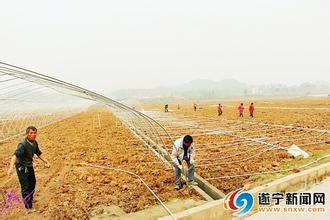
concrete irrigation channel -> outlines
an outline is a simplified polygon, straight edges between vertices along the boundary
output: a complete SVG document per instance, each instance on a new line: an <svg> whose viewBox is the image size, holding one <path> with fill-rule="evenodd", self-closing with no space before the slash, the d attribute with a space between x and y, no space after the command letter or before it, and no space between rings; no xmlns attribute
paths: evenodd
<svg viewBox="0 0 330 220"><path fill-rule="evenodd" d="M145 118L139 118L140 114L136 115L137 118L130 118L126 116L128 115L123 115L123 111L112 110L131 130L134 133L150 147L154 150L155 154L164 162L165 166L171 169L172 165L172 160L169 152L165 149L165 145L166 141L172 143L174 141L171 137L167 132L163 126L162 126L156 121L149 117ZM225 194L212 185L207 181L197 174L195 176L195 181L198 182L198 186L193 186L194 189L202 195L205 199L209 201L211 200L215 200L223 198ZM143 119L149 121L146 123L140 123ZM152 129L154 134L149 134Z"/></svg>

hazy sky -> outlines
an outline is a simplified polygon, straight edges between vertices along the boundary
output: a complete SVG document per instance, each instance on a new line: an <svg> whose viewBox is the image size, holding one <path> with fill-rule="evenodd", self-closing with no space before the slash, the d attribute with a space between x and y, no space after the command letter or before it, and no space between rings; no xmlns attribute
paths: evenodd
<svg viewBox="0 0 330 220"><path fill-rule="evenodd" d="M199 78L217 80L232 78L253 84L268 83L284 83L293 84L309 81L330 81L330 1L302 0L292 1L288 0L258 1L247 0L235 1L186 1L174 0L152 1L131 0L103 1L61 0L51 1L43 0L15 1L1 1L0 14L0 60L41 72L103 93L112 90L126 88L149 88L161 85L177 84Z"/></svg>

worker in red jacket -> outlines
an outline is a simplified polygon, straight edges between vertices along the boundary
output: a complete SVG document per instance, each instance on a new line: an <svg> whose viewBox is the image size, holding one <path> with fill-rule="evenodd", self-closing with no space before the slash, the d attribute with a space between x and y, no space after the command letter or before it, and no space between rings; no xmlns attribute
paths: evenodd
<svg viewBox="0 0 330 220"><path fill-rule="evenodd" d="M239 112L239 117L243 117L244 108L243 103L241 103L238 108Z"/></svg>
<svg viewBox="0 0 330 220"><path fill-rule="evenodd" d="M249 107L250 117L254 117L254 114L253 116L255 108L254 106L254 103L251 103Z"/></svg>

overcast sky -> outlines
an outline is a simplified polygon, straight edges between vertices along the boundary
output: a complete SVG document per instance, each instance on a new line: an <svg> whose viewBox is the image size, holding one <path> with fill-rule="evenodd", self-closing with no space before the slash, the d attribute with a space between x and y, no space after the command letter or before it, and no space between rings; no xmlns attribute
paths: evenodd
<svg viewBox="0 0 330 220"><path fill-rule="evenodd" d="M54 1L40 0L18 1L1 1L0 14L0 60L47 74L88 88L99 92L106 93L112 90L127 88L149 88L161 85L173 85L199 78L217 80L232 78L251 84L272 83L282 83L293 84L309 81L330 81L330 1L302 0L292 1L288 0L258 1L247 0L235 1L190 1L170 0L157 1L125 0L109 1L58 0Z"/></svg>

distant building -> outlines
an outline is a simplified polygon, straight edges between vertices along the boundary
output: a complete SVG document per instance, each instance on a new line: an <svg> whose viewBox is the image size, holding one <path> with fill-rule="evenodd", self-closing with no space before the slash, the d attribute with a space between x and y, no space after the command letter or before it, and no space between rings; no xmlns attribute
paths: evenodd
<svg viewBox="0 0 330 220"><path fill-rule="evenodd" d="M251 90L251 94L254 95L262 95L262 91L258 88L257 87L253 87Z"/></svg>

